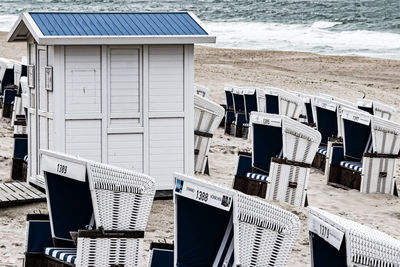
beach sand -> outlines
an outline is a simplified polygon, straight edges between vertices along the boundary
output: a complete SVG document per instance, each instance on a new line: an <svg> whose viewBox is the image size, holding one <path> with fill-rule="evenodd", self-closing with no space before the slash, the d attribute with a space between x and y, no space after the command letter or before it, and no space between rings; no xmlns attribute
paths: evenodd
<svg viewBox="0 0 400 267"><path fill-rule="evenodd" d="M400 101L400 61L358 57L326 56L295 52L250 51L243 50L219 49L201 46L195 46L195 82L211 88L210 98L218 103L225 103L223 84L233 84L241 86L274 86L313 94L326 93L353 101L364 95L397 107ZM322 172L312 169L309 181L308 196L309 204L378 229L400 239L400 198L379 194L362 194L355 190L348 191L328 186ZM0 209L0 266L21 266L25 241L25 218L27 213L46 213L46 203L39 203L4 209ZM230 187L232 186L237 159L237 151L251 151L251 143L246 140L224 135L220 128L214 137L211 145L209 159L211 176L200 175L201 178ZM154 202L145 237L144 267L147 263L148 248L151 241L166 240L171 243L173 239L173 202L166 200ZM290 258L288 266L310 266L310 257L308 235L306 225L306 208L298 208L276 202L271 202L300 216L302 225L301 232ZM8 120L0 118L0 181L9 181L13 143L12 132ZM0 56L19 60L26 52L26 43L14 44L5 44L5 34L0 34ZM400 113L396 113L394 120L400 122ZM397 180L399 189L400 179Z"/></svg>

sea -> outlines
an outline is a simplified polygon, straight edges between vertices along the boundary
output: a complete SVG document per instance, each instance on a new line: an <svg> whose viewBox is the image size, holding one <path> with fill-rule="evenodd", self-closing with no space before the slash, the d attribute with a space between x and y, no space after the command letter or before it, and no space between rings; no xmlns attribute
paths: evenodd
<svg viewBox="0 0 400 267"><path fill-rule="evenodd" d="M37 0L0 0L0 30L5 31L9 30L21 12L34 11L83 11L98 12L109 11L138 12L161 11L193 11L205 24L208 31L217 36L217 43L211 46L227 48L267 50L300 51L333 55L365 56L400 60L400 0L249 0L166 0L162 1L104 0Z"/></svg>

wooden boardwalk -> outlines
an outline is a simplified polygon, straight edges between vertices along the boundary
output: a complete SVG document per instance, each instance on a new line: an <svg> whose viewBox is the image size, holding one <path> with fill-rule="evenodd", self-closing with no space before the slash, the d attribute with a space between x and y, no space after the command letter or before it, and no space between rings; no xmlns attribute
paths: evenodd
<svg viewBox="0 0 400 267"><path fill-rule="evenodd" d="M12 182L8 183L0 183L0 207L14 206L15 205L35 202L39 202L46 201L46 194L40 191L28 183L24 182Z"/></svg>

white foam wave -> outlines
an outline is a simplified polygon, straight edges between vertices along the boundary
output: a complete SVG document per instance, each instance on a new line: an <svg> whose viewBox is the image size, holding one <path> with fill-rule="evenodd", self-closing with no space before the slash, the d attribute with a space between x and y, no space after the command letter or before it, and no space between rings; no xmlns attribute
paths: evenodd
<svg viewBox="0 0 400 267"><path fill-rule="evenodd" d="M311 27L317 29L325 29L333 27L337 25L343 24L341 22L337 22L321 21L317 21L313 23Z"/></svg>
<svg viewBox="0 0 400 267"><path fill-rule="evenodd" d="M316 28L308 25L288 24L267 23L245 22L228 22L224 23L209 22L205 23L210 31L217 36L217 47L224 47L250 49L281 50L290 51L301 51L325 54L348 55L356 55L396 59L400 59L400 34L383 32L369 31L333 31L326 29Z"/></svg>
<svg viewBox="0 0 400 267"><path fill-rule="evenodd" d="M0 31L9 31L13 25L13 23L17 20L18 16L19 15L0 15Z"/></svg>

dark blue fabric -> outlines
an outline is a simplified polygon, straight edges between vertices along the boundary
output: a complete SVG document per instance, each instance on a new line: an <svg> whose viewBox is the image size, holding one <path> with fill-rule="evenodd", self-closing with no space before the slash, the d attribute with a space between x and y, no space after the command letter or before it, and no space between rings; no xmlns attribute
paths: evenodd
<svg viewBox="0 0 400 267"><path fill-rule="evenodd" d="M250 113L253 111L257 111L257 97L255 91L254 94L251 95L247 94L244 95L245 101L246 117L247 115L246 121L248 122L250 118Z"/></svg>
<svg viewBox="0 0 400 267"><path fill-rule="evenodd" d="M177 252L177 266L180 267L186 266L195 267L208 267L212 266L228 225L232 212L228 212L188 198L176 195L177 233L177 242L176 246Z"/></svg>
<svg viewBox="0 0 400 267"><path fill-rule="evenodd" d="M321 134L321 144L327 145L328 139L330 137L337 137L338 133L337 119L337 115L335 111L331 111L323 108L317 107L316 108L316 117L318 130Z"/></svg>
<svg viewBox="0 0 400 267"><path fill-rule="evenodd" d="M373 115L374 111L373 113L373 108L371 107L367 107L359 106L358 108L361 110L365 111Z"/></svg>
<svg viewBox="0 0 400 267"><path fill-rule="evenodd" d="M42 252L45 247L49 247L53 245L53 242L51 233L50 222L48 221L30 221L28 222L27 245L27 251L25 252Z"/></svg>
<svg viewBox="0 0 400 267"><path fill-rule="evenodd" d="M278 157L281 151L283 146L282 135L282 128L258 124L253 124L253 160L253 166L263 170L269 173L270 162L272 157Z"/></svg>
<svg viewBox="0 0 400 267"><path fill-rule="evenodd" d="M14 85L14 69L6 69L6 70L3 77L0 77L1 82L2 92L4 92L4 90L7 86Z"/></svg>
<svg viewBox="0 0 400 267"><path fill-rule="evenodd" d="M234 120L235 122L235 115L233 111L227 111L226 116L226 123L229 124L231 124Z"/></svg>
<svg viewBox="0 0 400 267"><path fill-rule="evenodd" d="M305 103L306 110L307 116L307 122L310 123L314 123L314 121L312 109L311 103Z"/></svg>
<svg viewBox="0 0 400 267"><path fill-rule="evenodd" d="M55 12L43 13L30 12L32 18L37 25L44 36L116 36L120 35L124 36L157 35L157 36L170 35L180 36L195 35L208 35L206 31L186 12L156 13L59 13Z"/></svg>
<svg viewBox="0 0 400 267"><path fill-rule="evenodd" d="M241 112L245 112L244 96L241 94L237 94L233 93L234 108L235 112L236 113Z"/></svg>
<svg viewBox="0 0 400 267"><path fill-rule="evenodd" d="M370 125L366 125L344 119L343 121L344 129L344 143L346 156L355 159L361 160L362 157L367 145L371 132Z"/></svg>
<svg viewBox="0 0 400 267"><path fill-rule="evenodd" d="M4 92L4 103L9 104L13 103L15 98L16 91L13 89L5 89Z"/></svg>
<svg viewBox="0 0 400 267"><path fill-rule="evenodd" d="M311 234L312 252L312 258L313 262L312 266L317 267L338 267L343 266L343 267L347 266L346 251L345 239L343 239L340 250L338 250L322 238L315 234Z"/></svg>
<svg viewBox="0 0 400 267"><path fill-rule="evenodd" d="M344 160L344 150L342 146L332 146L332 155L331 164L337 165L341 164L339 163Z"/></svg>
<svg viewBox="0 0 400 267"><path fill-rule="evenodd" d="M241 126L246 122L245 115L244 113L238 113L236 116L236 125Z"/></svg>
<svg viewBox="0 0 400 267"><path fill-rule="evenodd" d="M278 96L265 94L266 102L266 113L275 114L279 114L279 100Z"/></svg>
<svg viewBox="0 0 400 267"><path fill-rule="evenodd" d="M243 176L245 177L248 172L252 172L252 160L251 156L239 155L237 169L236 175Z"/></svg>
<svg viewBox="0 0 400 267"><path fill-rule="evenodd" d="M172 250L167 250L153 249L153 252L150 267L173 267L174 265L174 251Z"/></svg>
<svg viewBox="0 0 400 267"><path fill-rule="evenodd" d="M46 172L45 174L48 187L48 197L47 201L50 203L51 215L51 221L53 226L55 238L71 239L69 231L76 231L79 229L84 229L90 222L93 212L92 202L88 182L82 182L55 174Z"/></svg>
<svg viewBox="0 0 400 267"><path fill-rule="evenodd" d="M227 109L233 109L233 97L231 92L229 91L225 91L226 102L227 104Z"/></svg>
<svg viewBox="0 0 400 267"><path fill-rule="evenodd" d="M23 159L27 154L28 147L27 142L28 139L26 138L15 138L14 141L14 152L13 157L19 159Z"/></svg>

